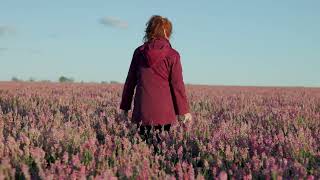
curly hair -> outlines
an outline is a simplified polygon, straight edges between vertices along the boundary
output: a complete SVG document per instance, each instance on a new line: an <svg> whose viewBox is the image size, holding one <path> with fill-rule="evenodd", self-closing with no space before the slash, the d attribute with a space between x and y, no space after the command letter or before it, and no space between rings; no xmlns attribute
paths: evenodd
<svg viewBox="0 0 320 180"><path fill-rule="evenodd" d="M172 31L172 24L167 18L157 15L153 15L146 24L145 34L144 39L143 37L144 42L160 37L164 37L170 38Z"/></svg>

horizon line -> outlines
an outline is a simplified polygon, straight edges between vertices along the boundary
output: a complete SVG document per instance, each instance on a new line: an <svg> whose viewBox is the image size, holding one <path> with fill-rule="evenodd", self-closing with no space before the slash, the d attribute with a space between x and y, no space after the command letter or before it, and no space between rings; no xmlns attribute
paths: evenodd
<svg viewBox="0 0 320 180"><path fill-rule="evenodd" d="M185 82L184 84L187 86L203 86L222 87L253 87L272 88L320 88L320 86L313 86L295 85L244 85L239 85L233 84L235 85L229 84L218 84L198 83L191 83ZM0 84L3 83L44 83L63 84L115 84L124 85L125 82L121 82L113 80L109 81L83 81L65 82L61 82L54 80L55 81L49 80L36 80L32 81L26 80L17 81L7 80L0 80Z"/></svg>

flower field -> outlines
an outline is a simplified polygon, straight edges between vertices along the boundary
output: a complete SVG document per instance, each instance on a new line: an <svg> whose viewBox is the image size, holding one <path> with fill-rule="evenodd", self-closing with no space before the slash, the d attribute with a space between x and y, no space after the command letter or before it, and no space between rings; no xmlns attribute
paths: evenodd
<svg viewBox="0 0 320 180"><path fill-rule="evenodd" d="M300 178L309 179L320 179L320 88L235 87L195 85L186 85L186 90L193 118L193 122L185 124L179 122L172 127L169 133L165 132L161 133L162 143L158 144L162 152L154 152L153 147L143 142L137 132L137 126L121 118L119 106L123 84L67 83L46 83L2 82L0 86L0 179L216 179L296 179ZM129 110L129 119L132 114Z"/></svg>

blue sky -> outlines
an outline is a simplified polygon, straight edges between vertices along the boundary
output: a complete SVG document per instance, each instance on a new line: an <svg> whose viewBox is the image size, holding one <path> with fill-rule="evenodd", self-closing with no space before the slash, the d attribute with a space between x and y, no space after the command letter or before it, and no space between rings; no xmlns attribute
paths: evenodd
<svg viewBox="0 0 320 180"><path fill-rule="evenodd" d="M278 1L274 0L262 1L258 0L246 1L216 1L212 0L204 1L150 1L142 0L132 1L80 0L54 1L32 0L25 1L11 0L0 0L0 80L9 80L14 76L26 80L33 78L37 80L49 79L56 80L62 75L72 77L77 81L108 81L112 80L124 82L126 77L134 49L141 44L146 22L151 15L158 14L166 17L173 22L172 46L180 52L185 83L200 84L227 85L287 86L320 86L320 1L314 0L286 0Z"/></svg>

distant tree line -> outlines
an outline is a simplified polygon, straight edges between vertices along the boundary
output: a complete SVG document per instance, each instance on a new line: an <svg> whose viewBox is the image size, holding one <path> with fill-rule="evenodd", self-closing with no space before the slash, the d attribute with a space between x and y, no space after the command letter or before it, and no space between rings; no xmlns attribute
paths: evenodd
<svg viewBox="0 0 320 180"><path fill-rule="evenodd" d="M11 81L16 82L52 82L49 80L38 80L38 81L34 78L32 78L32 77L27 80L24 80L19 78L15 76L14 75L11 79ZM63 83L71 83L75 82L74 78L64 76L60 76L58 80L58 82ZM120 82L112 80L110 82L106 81L102 81L99 83L104 84L120 84ZM83 80L79 82L81 83L86 83L83 81Z"/></svg>

